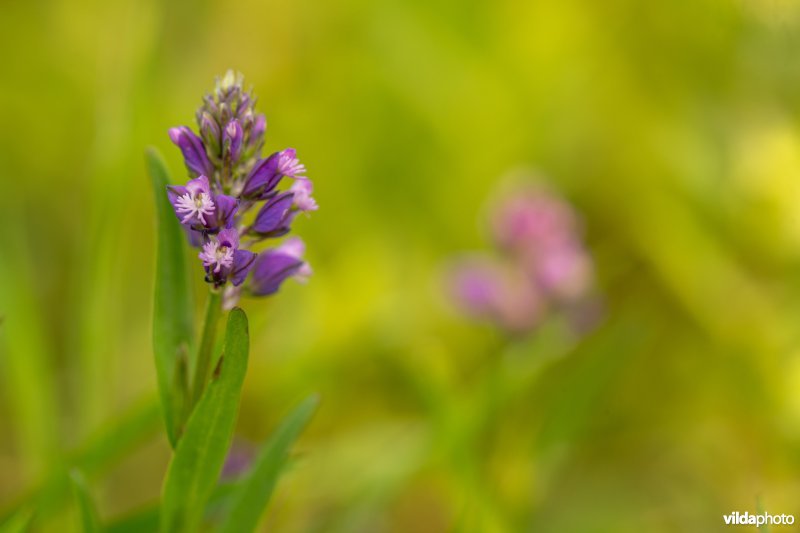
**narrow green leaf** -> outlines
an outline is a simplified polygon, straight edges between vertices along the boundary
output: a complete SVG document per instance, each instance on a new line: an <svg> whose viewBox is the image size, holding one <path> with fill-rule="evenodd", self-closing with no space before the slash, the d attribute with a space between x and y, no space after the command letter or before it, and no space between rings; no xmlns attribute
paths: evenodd
<svg viewBox="0 0 800 533"><path fill-rule="evenodd" d="M247 317L241 309L235 308L229 314L222 357L206 390L187 421L184 434L179 441L168 470L162 496L161 532L166 533L195 532L202 519L207 501L213 491L226 457L234 430L242 386L247 366L249 339Z"/></svg>
<svg viewBox="0 0 800 533"><path fill-rule="evenodd" d="M24 533L29 529L33 516L33 512L29 509L22 509L12 516L6 521L0 524L0 533Z"/></svg>
<svg viewBox="0 0 800 533"><path fill-rule="evenodd" d="M184 250L185 246L185 236L168 200L166 189L171 181L168 171L161 157L153 147L147 150L147 163L152 182L155 200L157 221L157 257L153 325L153 344L159 388L167 431L170 442L175 447L179 434L184 398L180 387L176 385L176 374L181 364L185 364L190 348L192 337L192 310L191 295Z"/></svg>
<svg viewBox="0 0 800 533"><path fill-rule="evenodd" d="M231 509L225 520L218 529L218 533L244 533L254 531L269 501L280 474L287 460L290 447L308 423L318 404L318 399L316 395L305 400L289 414L262 448L250 472L237 484L231 497Z"/></svg>
<svg viewBox="0 0 800 533"><path fill-rule="evenodd" d="M74 494L77 501L81 519L82 529L83 533L97 533L102 531L99 518L86 481L82 473L77 470L70 471L70 478Z"/></svg>

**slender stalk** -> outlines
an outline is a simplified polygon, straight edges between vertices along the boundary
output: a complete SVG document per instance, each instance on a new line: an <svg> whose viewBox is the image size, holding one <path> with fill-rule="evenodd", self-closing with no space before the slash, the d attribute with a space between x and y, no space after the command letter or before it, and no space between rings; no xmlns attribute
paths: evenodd
<svg viewBox="0 0 800 533"><path fill-rule="evenodd" d="M221 314L221 290L211 289L207 300L206 311L200 343L196 355L191 401L190 405L193 408L201 396L207 382L217 330L217 324Z"/></svg>

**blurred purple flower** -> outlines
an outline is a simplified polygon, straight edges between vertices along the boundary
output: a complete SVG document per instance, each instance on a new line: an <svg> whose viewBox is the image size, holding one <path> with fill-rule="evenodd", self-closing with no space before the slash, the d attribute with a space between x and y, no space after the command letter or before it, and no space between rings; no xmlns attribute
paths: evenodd
<svg viewBox="0 0 800 533"><path fill-rule="evenodd" d="M547 314L562 309L572 313L578 304L587 300L592 288L593 268L591 259L582 242L578 217L568 203L541 187L519 186L509 191L493 204L489 217L491 232L498 249L497 255L461 259L451 271L451 291L459 304L466 313L495 322L506 330L519 332L533 330Z"/></svg>
<svg viewBox="0 0 800 533"><path fill-rule="evenodd" d="M452 270L452 293L465 312L475 317L492 321L513 332L521 332L531 329L539 322L545 303L539 290L523 272L494 258L487 257L462 258Z"/></svg>
<svg viewBox="0 0 800 533"><path fill-rule="evenodd" d="M231 481L245 474L250 468L255 457L256 451L253 446L239 440L235 440L231 446L227 456L220 476L222 480Z"/></svg>

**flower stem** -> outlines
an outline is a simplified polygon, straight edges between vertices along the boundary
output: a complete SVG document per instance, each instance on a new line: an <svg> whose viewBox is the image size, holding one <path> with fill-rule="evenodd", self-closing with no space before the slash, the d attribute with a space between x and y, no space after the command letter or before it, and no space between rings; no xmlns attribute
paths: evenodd
<svg viewBox="0 0 800 533"><path fill-rule="evenodd" d="M197 353L191 400L191 408L195 405L201 396L207 382L217 330L217 324L221 314L221 291L215 289L211 289L207 300L205 316L201 338Z"/></svg>

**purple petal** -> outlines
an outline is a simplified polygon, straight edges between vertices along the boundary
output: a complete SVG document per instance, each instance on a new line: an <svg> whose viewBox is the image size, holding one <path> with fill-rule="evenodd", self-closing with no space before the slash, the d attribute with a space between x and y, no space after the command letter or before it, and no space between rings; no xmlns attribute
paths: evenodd
<svg viewBox="0 0 800 533"><path fill-rule="evenodd" d="M252 232L265 236L279 236L285 234L289 229L289 224L292 218L291 209L294 195L290 192L286 192L275 197L268 201L260 210L251 228Z"/></svg>
<svg viewBox="0 0 800 533"><path fill-rule="evenodd" d="M282 177L277 171L278 161L280 156L280 152L271 154L268 158L259 160L249 174L246 180L242 193L242 197L259 200L265 199L273 191L280 181Z"/></svg>
<svg viewBox="0 0 800 533"><path fill-rule="evenodd" d="M234 286L239 286L244 281L253 265L256 258L256 254L248 250L236 250L234 253L233 265L230 276L229 278Z"/></svg>
<svg viewBox="0 0 800 533"><path fill-rule="evenodd" d="M218 243L222 246L224 246L229 248L238 249L239 245L239 236L237 230L234 228L226 228L221 230L217 236Z"/></svg>
<svg viewBox="0 0 800 533"><path fill-rule="evenodd" d="M191 180L187 183L185 189L193 195L201 194L199 193L211 194L210 185L208 178L204 175L202 175L197 178Z"/></svg>
<svg viewBox="0 0 800 533"><path fill-rule="evenodd" d="M302 260L305 250L305 244L300 237L290 237L281 243L281 245L276 248L276 251Z"/></svg>
<svg viewBox="0 0 800 533"><path fill-rule="evenodd" d="M198 175L213 173L213 168L207 156L202 140L198 137L186 126L181 126L169 129L169 135L172 142L178 146L183 154L185 165L190 172Z"/></svg>
<svg viewBox="0 0 800 533"><path fill-rule="evenodd" d="M251 292L258 296L264 296L274 294L279 288L283 281L297 273L303 265L303 261L295 257L278 252L274 250L269 250L258 255L253 266L253 273L251 277L250 288Z"/></svg>
<svg viewBox="0 0 800 533"><path fill-rule="evenodd" d="M214 198L216 212L215 213L215 228L228 228L232 226L234 221L234 217L238 209L238 200L230 196L224 195L216 195Z"/></svg>
<svg viewBox="0 0 800 533"><path fill-rule="evenodd" d="M254 142L264 135L266 130L266 117L262 114L258 114L256 117L251 134L251 138Z"/></svg>
<svg viewBox="0 0 800 533"><path fill-rule="evenodd" d="M204 243L204 236L203 232L194 230L189 227L182 225L187 236L188 241L191 246L197 248L201 247Z"/></svg>
<svg viewBox="0 0 800 533"><path fill-rule="evenodd" d="M167 192L168 198L173 207L174 208L178 198L188 193L189 192L186 187L182 186L167 186ZM179 218L183 218L180 215Z"/></svg>
<svg viewBox="0 0 800 533"><path fill-rule="evenodd" d="M313 183L307 178L297 178L289 190L294 193L294 203L298 210L306 212L309 211L314 211L318 209L318 206L315 200L311 195L313 191Z"/></svg>

